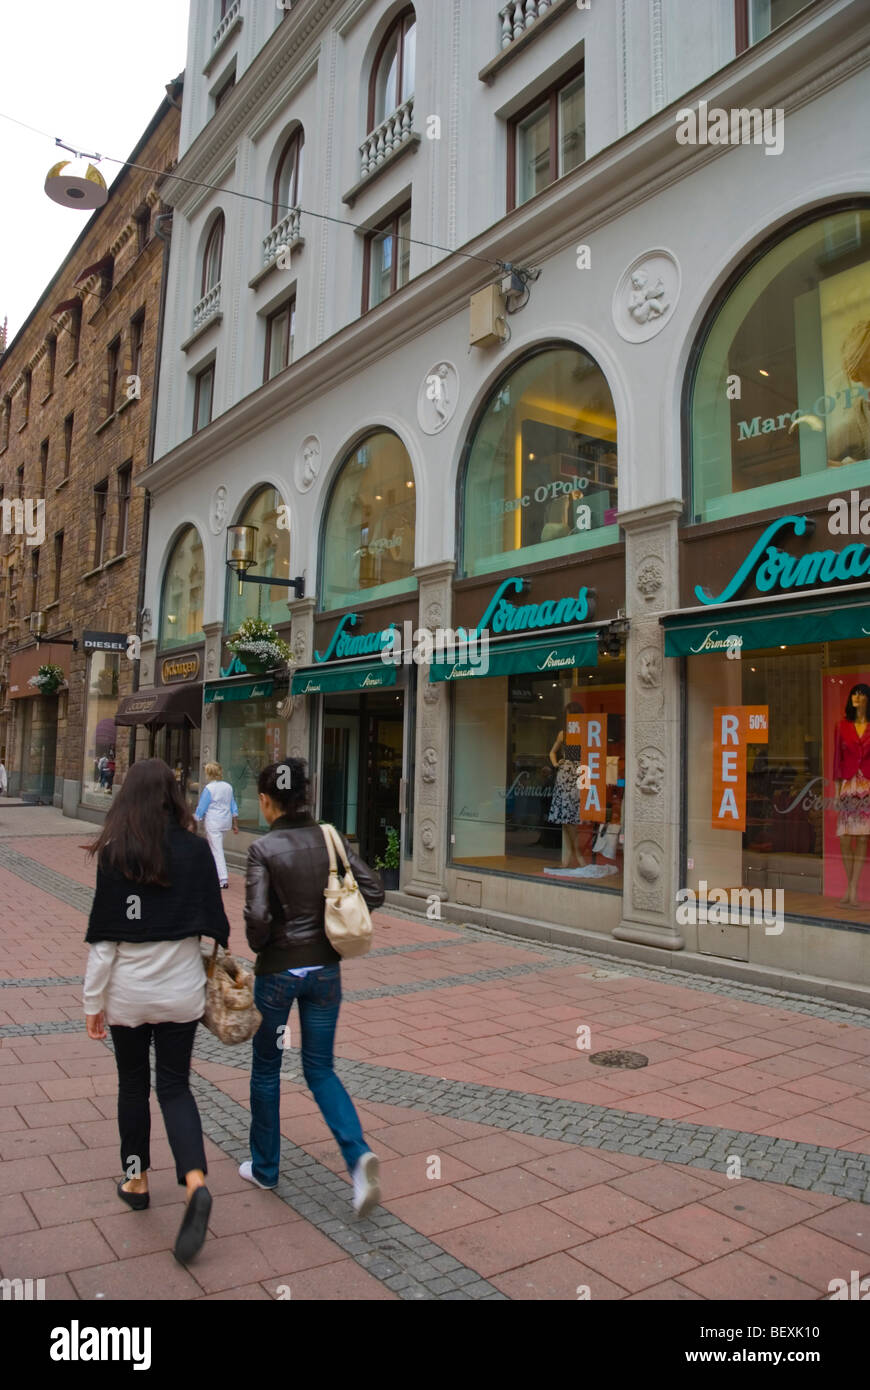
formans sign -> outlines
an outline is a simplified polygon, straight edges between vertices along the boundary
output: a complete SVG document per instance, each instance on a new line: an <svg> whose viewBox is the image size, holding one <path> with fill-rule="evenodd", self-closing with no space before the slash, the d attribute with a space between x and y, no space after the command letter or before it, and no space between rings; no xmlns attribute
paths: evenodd
<svg viewBox="0 0 870 1390"><path fill-rule="evenodd" d="M857 542L847 545L841 550L813 550L796 557L772 544L774 539L791 530L798 537L812 535L815 523L806 516L789 515L772 521L755 543L749 553L719 594L714 595L698 584L694 591L699 602L708 605L725 603L733 599L751 582L760 593L789 592L795 589L828 584L842 584L870 576L870 546Z"/></svg>

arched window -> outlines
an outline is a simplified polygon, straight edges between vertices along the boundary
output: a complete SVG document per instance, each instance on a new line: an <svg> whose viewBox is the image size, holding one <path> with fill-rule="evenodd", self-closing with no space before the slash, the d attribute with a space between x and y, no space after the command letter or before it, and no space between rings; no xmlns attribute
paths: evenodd
<svg viewBox="0 0 870 1390"><path fill-rule="evenodd" d="M201 293L203 297L207 294L220 282L224 232L224 216L221 212L215 220L209 233L203 254Z"/></svg>
<svg viewBox="0 0 870 1390"><path fill-rule="evenodd" d="M198 532L194 526L187 526L178 536L166 565L163 586L160 626L160 649L176 648L204 641L203 622L204 567L203 546Z"/></svg>
<svg viewBox="0 0 870 1390"><path fill-rule="evenodd" d="M236 522L257 527L254 574L286 579L290 577L290 530L280 526L282 499L273 487L265 487L254 494ZM285 587L249 583L243 585L243 593L239 597L237 576L230 574L227 580L226 631L235 633L245 618L259 617L273 624L289 621L287 601L293 593Z"/></svg>
<svg viewBox="0 0 870 1390"><path fill-rule="evenodd" d="M462 573L481 574L547 559L617 541L617 436L614 404L606 379L593 358L574 346L551 346L534 351L499 380L484 407L466 445L466 462L462 483Z"/></svg>
<svg viewBox="0 0 870 1390"><path fill-rule="evenodd" d="M324 529L321 602L322 610L335 609L414 589L416 497L411 461L401 440L391 431L377 431L362 441L344 461L329 500Z"/></svg>
<svg viewBox="0 0 870 1390"><path fill-rule="evenodd" d="M273 184L272 223L273 228L287 215L288 211L298 206L300 201L304 138L303 128L299 125L286 141L278 163Z"/></svg>
<svg viewBox="0 0 870 1390"><path fill-rule="evenodd" d="M407 100L415 91L416 17L413 7L409 7L398 16L388 30L378 49L372 68L369 103L369 131L373 130Z"/></svg>
<svg viewBox="0 0 870 1390"><path fill-rule="evenodd" d="M692 514L697 523L739 515L774 506L797 506L804 500L868 485L870 475L870 209L830 212L782 236L743 268L705 327L688 395L691 446Z"/></svg>

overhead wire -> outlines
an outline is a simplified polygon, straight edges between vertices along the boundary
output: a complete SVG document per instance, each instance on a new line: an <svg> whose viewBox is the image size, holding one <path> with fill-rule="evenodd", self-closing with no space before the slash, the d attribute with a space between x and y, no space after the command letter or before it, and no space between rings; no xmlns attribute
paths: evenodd
<svg viewBox="0 0 870 1390"><path fill-rule="evenodd" d="M64 143L60 138L0 111L0 118L9 121L42 137L53 141L56 146L67 150L79 158L108 162L150 174L161 179L173 179L178 182L220 193L239 197L287 212L295 210L287 205L276 204L270 199L241 190L192 179L175 173L171 170L158 170L105 154L81 152L77 147ZM348 227L367 234L384 237L395 235L396 240L483 263L502 271L512 268L509 263L490 257L474 254L385 230L382 226L375 227L300 207L300 215Z"/></svg>

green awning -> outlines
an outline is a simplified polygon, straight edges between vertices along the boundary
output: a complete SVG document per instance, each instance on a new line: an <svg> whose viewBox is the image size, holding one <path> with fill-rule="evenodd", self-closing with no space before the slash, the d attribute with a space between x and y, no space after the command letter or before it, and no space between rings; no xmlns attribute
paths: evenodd
<svg viewBox="0 0 870 1390"><path fill-rule="evenodd" d="M292 679L291 694L343 693L383 688L396 685L398 666L378 661L363 664L342 666L327 666L297 672Z"/></svg>
<svg viewBox="0 0 870 1390"><path fill-rule="evenodd" d="M268 697L273 694L274 684L271 680L242 684L214 684L205 686L205 704L233 701L244 701Z"/></svg>
<svg viewBox="0 0 870 1390"><path fill-rule="evenodd" d="M764 604L755 610L726 610L700 615L666 617L661 620L665 630L665 656L678 657L700 654L724 654L729 647L747 651L784 646L795 646L870 637L870 606L865 597L865 602L849 601L808 606L779 605L776 609Z"/></svg>
<svg viewBox="0 0 870 1390"><path fill-rule="evenodd" d="M471 664L460 659L454 662L432 663L429 672L430 682L434 682L486 676L490 677L533 672L547 673L579 667L592 667L598 664L598 635L587 633L569 640L542 642L519 641L501 644L489 644L488 662L482 662L483 651L474 652L477 664Z"/></svg>

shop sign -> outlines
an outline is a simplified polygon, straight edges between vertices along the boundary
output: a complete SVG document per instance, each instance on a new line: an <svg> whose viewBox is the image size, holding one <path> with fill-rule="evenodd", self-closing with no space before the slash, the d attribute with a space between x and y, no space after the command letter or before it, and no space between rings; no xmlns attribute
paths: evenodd
<svg viewBox="0 0 870 1390"><path fill-rule="evenodd" d="M585 621L594 615L595 591L582 586L576 594L553 600L546 600L539 604L515 605L503 596L509 592L521 593L525 582L521 576L512 576L502 582L471 635L486 629L498 634L508 632L531 631L567 625Z"/></svg>
<svg viewBox="0 0 870 1390"><path fill-rule="evenodd" d="M86 630L82 633L82 642L84 650L115 652L126 652L129 644L129 636L125 634Z"/></svg>
<svg viewBox="0 0 870 1390"><path fill-rule="evenodd" d="M585 803L580 808L580 819L603 823L606 817L606 777L607 715L603 713L593 714L568 713L566 725L565 743L570 746L580 747L582 764L587 770L586 776L580 781L580 765L578 765L578 789L581 802L585 799Z"/></svg>
<svg viewBox="0 0 870 1390"><path fill-rule="evenodd" d="M713 756L712 828L744 831L746 827L746 800L747 744L768 744L769 706L733 706L714 708Z"/></svg>
<svg viewBox="0 0 870 1390"><path fill-rule="evenodd" d="M715 596L698 584L695 589L696 598L703 604L718 604L730 601L752 580L760 593L779 591L787 593L795 588L828 584L842 584L870 576L870 547L861 543L852 543L839 551L827 550L810 551L797 558L771 544L775 537L790 529L798 536L811 535L816 523L806 516L790 515L776 519L769 524L721 592Z"/></svg>
<svg viewBox="0 0 870 1390"><path fill-rule="evenodd" d="M199 652L164 658L161 667L161 679L163 684L169 684L194 680L198 677L200 669L200 657Z"/></svg>
<svg viewBox="0 0 870 1390"><path fill-rule="evenodd" d="M743 636L736 634L721 635L720 630L713 627L700 640L697 646L691 647L691 652L695 654L713 651L724 651L728 659L736 660L740 659L743 642Z"/></svg>
<svg viewBox="0 0 870 1390"><path fill-rule="evenodd" d="M379 654L385 646L393 642L394 623L382 631L361 635L353 636L346 630L357 625L360 619L358 614L349 613L342 616L324 653L315 650L314 659L318 663L368 655Z"/></svg>

